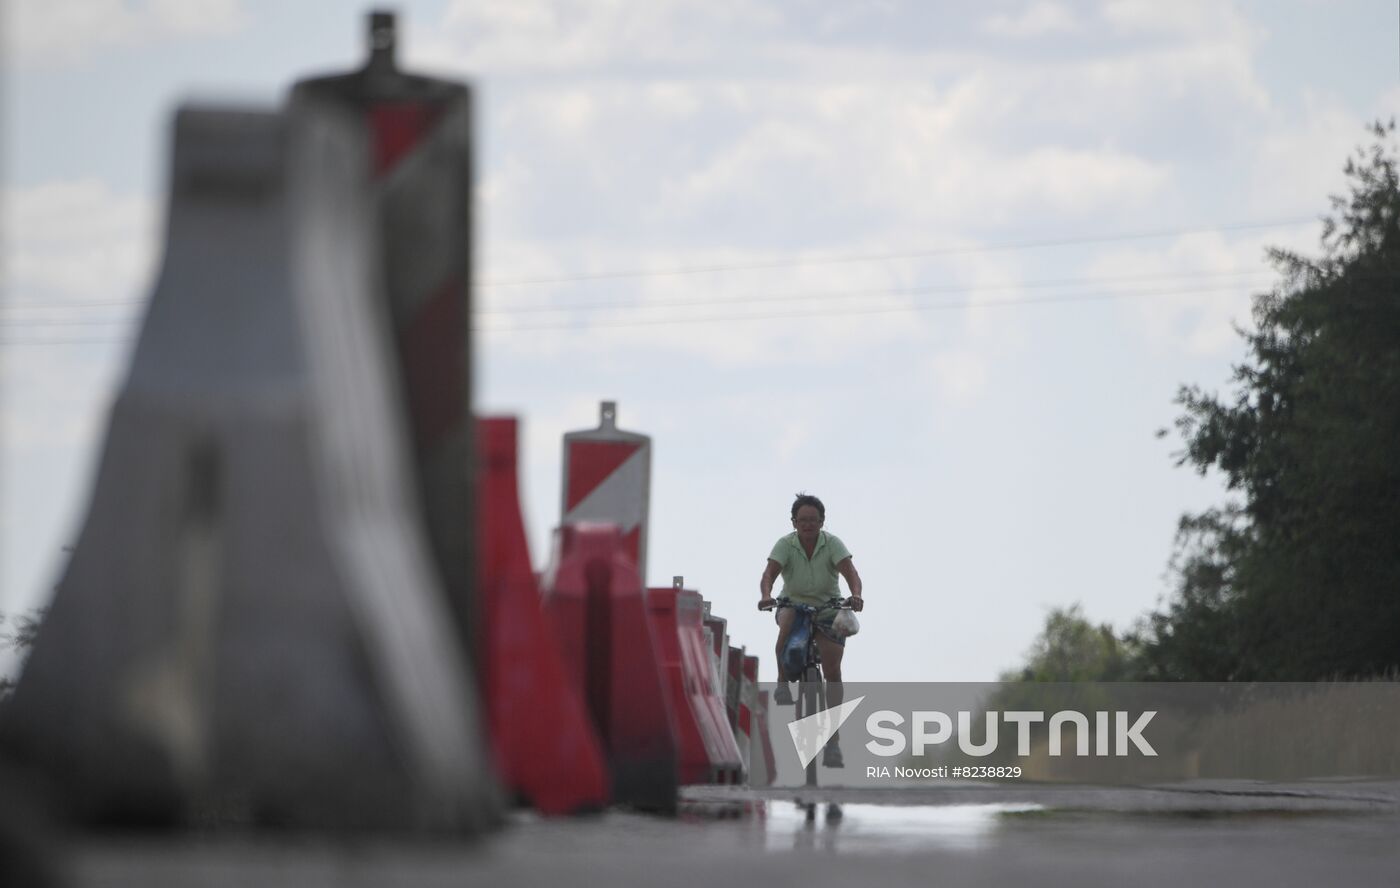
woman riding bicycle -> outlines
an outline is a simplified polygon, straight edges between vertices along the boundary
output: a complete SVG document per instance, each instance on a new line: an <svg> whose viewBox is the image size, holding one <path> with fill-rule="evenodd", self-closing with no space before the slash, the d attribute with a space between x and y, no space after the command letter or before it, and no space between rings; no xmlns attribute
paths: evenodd
<svg viewBox="0 0 1400 888"><path fill-rule="evenodd" d="M821 609L813 617L824 678L830 684L827 695L828 707L841 703L842 661L845 641L830 630L838 609L828 604L840 595L838 575L845 578L850 591L850 608L856 611L863 610L862 583L849 551L839 538L822 530L826 509L816 496L803 493L797 495L791 509L794 532L779 539L773 547L759 585L761 597L758 607L762 610L772 609L778 604L771 594L774 582L781 573L783 581L782 597L797 603L814 605ZM779 630L776 648L779 682L775 697L779 704L792 703L782 661L783 651L797 612L784 607L776 614Z"/></svg>

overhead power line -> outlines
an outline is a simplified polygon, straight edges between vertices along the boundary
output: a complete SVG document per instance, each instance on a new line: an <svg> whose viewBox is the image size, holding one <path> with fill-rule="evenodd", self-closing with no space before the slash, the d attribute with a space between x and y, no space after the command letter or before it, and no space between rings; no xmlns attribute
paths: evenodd
<svg viewBox="0 0 1400 888"><path fill-rule="evenodd" d="M478 285L483 289L551 284L559 284L625 278L672 276L804 266L817 266L1005 251L1153 239L1194 234L1273 229L1318 222L1318 217L1310 216L1264 222L1244 222L1184 228L999 242L986 244L838 255L818 254L726 263L678 267L619 270L485 280Z"/></svg>
<svg viewBox="0 0 1400 888"><path fill-rule="evenodd" d="M808 311L757 313L711 316L658 318L604 322L587 322L582 324L558 323L512 326L478 327L476 331L483 334L573 330L584 332L595 329L671 325L694 325L723 322L727 323L760 320L787 319L809 319L895 313L925 312L994 307L1027 306L1110 300L1144 296L1165 297L1214 293L1238 293L1237 287L1216 286L1152 291L1110 291L1095 293L1064 294L1036 299L1014 299L965 301L860 308L837 311Z"/></svg>
<svg viewBox="0 0 1400 888"><path fill-rule="evenodd" d="M571 323L567 322L516 326L477 327L473 332L484 335L550 331L572 331L582 333L592 330L632 327L707 324L782 319L815 319L848 316L1027 306L1106 301L1129 298L1152 297L1164 298L1211 293L1238 294L1237 287L1213 285L1201 287L1155 290L1086 292L1063 294L1033 299L967 300L947 302L885 306L828 311L799 311L680 317L666 317L598 322ZM132 341L132 336L68 339L0 339L0 346L25 346L123 344Z"/></svg>
<svg viewBox="0 0 1400 888"><path fill-rule="evenodd" d="M1314 216L1261 222L1248 222L1160 230L1032 240L890 252L836 255L803 255L735 263L626 270L495 280L478 284L477 289L580 282L610 279L676 276L731 271L842 264L1152 239L1203 233L1217 233L1280 228L1318 221ZM591 311L632 308L643 311L672 307L694 307L825 300L951 292L970 294L989 291L1172 278L1237 277L1265 274L1267 270L1234 270L1225 272L1165 273L1103 278L1084 278L1024 282L997 287L967 288L954 285L935 285L842 292L813 292L714 299L685 299L644 302L622 301L526 306L476 312L477 317L506 317L528 313ZM1142 296L1166 296L1208 292L1213 288L1179 288L1168 291L1123 291L1071 294L1041 299L1018 299L894 306L821 312L753 313L739 315L648 318L600 323L565 323L477 328L484 333L504 333L546 330L709 323L784 318L808 318L910 311L932 311L962 308L1083 302ZM0 317L0 329L27 328L129 326L134 318L93 320L69 318L52 319ZM70 310L79 308L134 307L143 304L143 299L70 302L0 302L0 311ZM52 338L0 338L0 346L27 346L124 344L133 341L131 336Z"/></svg>
<svg viewBox="0 0 1400 888"><path fill-rule="evenodd" d="M115 337L88 338L76 339L6 339L0 340L0 347L43 346L66 345L122 345L132 342L135 338L130 336Z"/></svg>
<svg viewBox="0 0 1400 888"><path fill-rule="evenodd" d="M476 311L475 316L481 318L497 318L531 314L632 309L647 311L666 308L727 307L772 303L812 302L950 293L973 295L984 293L1087 285L1134 284L1167 280L1232 279L1247 279L1271 275L1267 269L1234 269L1218 271L1188 272L1168 272L1035 280L1008 284L971 287L959 284L914 285L902 287L837 291L813 291L717 298L691 298L639 301L634 299L520 306ZM134 318L105 318L101 319L12 317L0 319L0 329L128 325Z"/></svg>
<svg viewBox="0 0 1400 888"><path fill-rule="evenodd" d="M522 314L567 312L633 308L641 310L676 307L723 307L768 303L829 301L829 300L950 293L972 294L1058 287L1124 283L1137 283L1168 279L1231 278L1260 277L1273 274L1266 269L1236 270L1204 272L1179 272L1099 277L1066 278L982 286L970 286L963 284L912 285L903 287L841 291L808 291L794 293L718 298L682 299L659 299L640 302L634 299L545 305L521 306L475 312L480 317L508 317Z"/></svg>

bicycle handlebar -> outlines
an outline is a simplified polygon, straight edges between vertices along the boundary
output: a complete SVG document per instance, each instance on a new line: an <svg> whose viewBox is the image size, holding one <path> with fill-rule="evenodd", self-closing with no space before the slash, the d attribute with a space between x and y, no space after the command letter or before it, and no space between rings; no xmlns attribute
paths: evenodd
<svg viewBox="0 0 1400 888"><path fill-rule="evenodd" d="M851 598L832 597L823 605L799 604L787 598L770 599L773 604L767 608L763 606L765 602L761 599L757 608L762 611L803 606L815 609L822 607L835 607L839 609L852 609Z"/></svg>

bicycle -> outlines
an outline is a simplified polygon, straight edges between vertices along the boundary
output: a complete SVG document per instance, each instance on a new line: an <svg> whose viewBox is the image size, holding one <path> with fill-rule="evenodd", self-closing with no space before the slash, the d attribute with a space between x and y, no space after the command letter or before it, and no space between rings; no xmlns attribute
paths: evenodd
<svg viewBox="0 0 1400 888"><path fill-rule="evenodd" d="M818 631L814 619L818 611L833 607L846 610L852 610L849 598L832 597L823 607L797 603L787 599L777 599L773 609L778 610L789 608L796 612L783 653L782 666L786 674L779 676L779 689L785 691L787 681L799 681L798 695L790 701L795 706L794 721L827 709L827 694L821 666L820 649L816 640ZM805 788L817 788L817 760L815 756L806 766ZM835 820L842 816L840 806L833 802L828 804L827 820ZM804 803L798 800L799 806L804 807L807 821L815 820L815 803ZM775 692L775 703L786 705L785 701Z"/></svg>

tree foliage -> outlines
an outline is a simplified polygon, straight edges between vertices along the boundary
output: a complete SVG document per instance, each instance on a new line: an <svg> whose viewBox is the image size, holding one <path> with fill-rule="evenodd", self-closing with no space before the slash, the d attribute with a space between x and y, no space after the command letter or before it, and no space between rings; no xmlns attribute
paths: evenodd
<svg viewBox="0 0 1400 888"><path fill-rule="evenodd" d="M1118 638L1109 624L1093 625L1084 615L1078 603L1069 607L1052 609L1046 618L1044 628L1028 652L1026 665L1022 669L1004 674L1001 681L1069 682L1097 680L1122 680L1127 678L1133 657L1128 643Z"/></svg>
<svg viewBox="0 0 1400 888"><path fill-rule="evenodd" d="M1181 520L1170 570L1176 585L1171 596L1118 642L1126 665L1104 655L1097 679L1195 680L1304 680L1371 676L1400 669L1400 162L1394 121L1372 127L1373 143L1346 161L1348 192L1332 199L1319 254L1313 258L1277 248L1268 253L1281 278L1274 290L1254 297L1252 331L1240 330L1248 349L1245 361L1234 368L1230 394L1209 394L1198 386L1183 386L1176 400L1183 410L1176 424L1185 445L1177 464L1222 473L1232 502ZM1023 673L1025 678L1087 674L1083 664L1096 662L1077 609L1052 613Z"/></svg>
<svg viewBox="0 0 1400 888"><path fill-rule="evenodd" d="M1333 199L1333 213L1325 222L1321 255L1311 258L1283 250L1270 251L1282 281L1273 291L1256 297L1246 361L1234 369L1234 393L1220 398L1193 386L1181 389L1178 428L1186 445L1180 461L1204 472L1218 469L1238 503L1182 520L1175 569L1178 590L1165 609L1151 615L1141 635L1146 676L1182 680L1299 680L1376 674L1400 665L1400 348L1400 179L1393 124L1374 126L1375 143L1346 162L1350 193Z"/></svg>
<svg viewBox="0 0 1400 888"><path fill-rule="evenodd" d="M10 629L6 629L7 619L4 614L0 614L0 650L9 650L18 654L22 663L36 638L47 609L40 608L33 611L14 620ZM0 701L13 691L16 681L10 676L0 675Z"/></svg>

